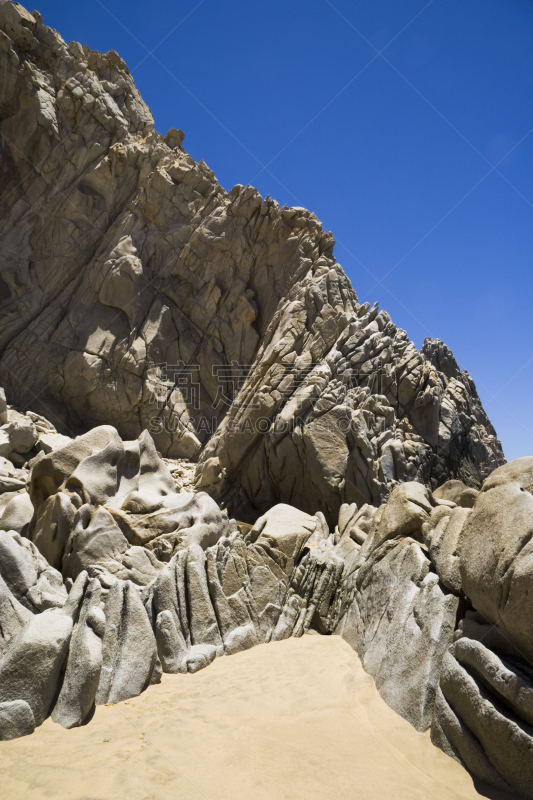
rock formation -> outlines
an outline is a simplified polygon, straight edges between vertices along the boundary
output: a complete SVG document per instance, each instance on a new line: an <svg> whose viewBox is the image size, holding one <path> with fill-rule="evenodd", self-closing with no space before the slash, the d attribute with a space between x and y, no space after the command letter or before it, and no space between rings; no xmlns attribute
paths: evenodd
<svg viewBox="0 0 533 800"><path fill-rule="evenodd" d="M433 742L488 783L533 798L533 658L528 593L533 577L529 553L533 515L532 459L521 459L496 469L478 491L452 479L433 492L418 481L397 484L384 505L342 504L335 526L330 526L321 510L312 515L291 505L275 504L252 525L231 519L208 494L177 483L146 430L133 441L123 441L114 427L100 426L72 440L62 436L51 451L37 439L17 473L17 487L9 485L0 497L7 499L0 522L0 740L31 733L47 716L67 728L84 724L95 704L118 702L140 693L166 673L196 672L220 657L267 642L308 633L341 635L357 651L385 701L420 731L430 728ZM13 440L37 419L6 407L6 422L0 429ZM174 465L175 476L188 475L184 462ZM40 421L48 441L59 435Z"/></svg>
<svg viewBox="0 0 533 800"><path fill-rule="evenodd" d="M183 150L180 130L159 136L121 58L70 44L15 2L0 5L0 164L0 375L11 405L0 390L0 741L29 734L49 716L67 729L87 722L95 704L118 702L140 693L166 673L196 672L218 658L262 643L310 633L342 635L357 652L387 703L468 770L493 785L533 798L533 635L530 600L532 590L533 458L507 464L471 380L440 341L426 340L421 353L377 306L362 305L332 253L334 239L307 210L283 208L246 186L225 193L204 163L197 164Z"/></svg>
<svg viewBox="0 0 533 800"><path fill-rule="evenodd" d="M104 56L74 42L67 46L57 33L13 2L0 7L1 138L0 251L0 381L12 403L45 415L64 434L74 435L100 424L112 424L124 438L133 439L147 428L164 457L198 459L198 483L241 519L251 522L279 501L313 514L319 509L333 525L343 502L381 504L397 482L417 480L433 489L452 477L476 488L504 458L468 373L460 371L450 351L440 342L428 339L420 352L377 306L359 305L351 284L332 255L334 240L314 215L302 208L283 208L251 187L236 186L226 193L203 162L197 163L182 148L183 133L172 129L164 138L155 132L152 117L137 91L126 65L113 50Z"/></svg>

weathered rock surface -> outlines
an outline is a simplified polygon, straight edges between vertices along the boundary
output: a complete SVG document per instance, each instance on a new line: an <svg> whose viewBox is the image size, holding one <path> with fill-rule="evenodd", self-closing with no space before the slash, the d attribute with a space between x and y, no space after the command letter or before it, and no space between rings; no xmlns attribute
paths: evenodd
<svg viewBox="0 0 533 800"><path fill-rule="evenodd" d="M34 613L50 608L62 607L66 601L67 593L60 573L51 567L32 542L22 537L14 531L6 532L0 530L0 574L15 598L24 606Z"/></svg>
<svg viewBox="0 0 533 800"><path fill-rule="evenodd" d="M342 504L334 527L320 510L312 515L289 504L275 504L252 525L230 519L206 493L180 490L146 431L133 441L123 441L114 427L100 426L47 452L43 450L26 463L24 486L14 496L29 501L33 513L24 537L15 531L0 531L0 739L27 734L48 715L66 728L85 724L95 704L118 702L138 694L160 679L161 672L197 672L219 657L264 643L310 632L341 634L358 652L386 702L421 731L431 726L433 741L483 780L528 796L533 759L533 662L528 652L530 617L527 612L529 493L530 459L519 460L492 473L476 496L461 483L448 483L434 493L419 481L396 484L386 504ZM502 602L501 587L505 587L514 604ZM469 602L484 612L465 611ZM487 576L500 570L502 579Z"/></svg>
<svg viewBox="0 0 533 800"><path fill-rule="evenodd" d="M462 595L462 581L460 571L459 546L459 537L469 514L468 510L459 506L452 507L441 505L432 510L429 521L425 522L422 527L423 539L428 549L429 555L444 586L458 596Z"/></svg>
<svg viewBox="0 0 533 800"><path fill-rule="evenodd" d="M104 55L74 42L68 45L35 15L8 1L0 6L1 143L0 252L0 380L11 402L40 411L70 437L98 424L112 424L125 439L136 439L147 427L164 457L199 459L197 482L242 521L252 522L276 503L288 503L312 514L322 511L333 526L342 503L381 504L397 482L418 481L433 489L451 477L475 488L504 458L468 373L460 371L449 350L438 340L427 340L420 352L377 306L360 305L350 282L332 255L334 240L314 215L302 208L283 208L251 187L236 186L226 193L204 162L196 163L182 148L183 133L173 129L163 138L154 131L151 114L138 93L126 65L113 50ZM0 431L0 455L9 450L22 461L36 447L37 423L12 431L9 419ZM50 432L40 436L41 449L55 446Z"/></svg>
<svg viewBox="0 0 533 800"><path fill-rule="evenodd" d="M207 166L183 151L181 130L160 137L123 61L113 50L104 55L62 38L17 3L0 1L0 378L12 407L0 390L0 740L28 734L48 716L67 728L86 723L95 704L124 701L159 681L162 672L196 672L223 655L306 632L340 633L358 652L386 702L421 731L431 726L433 741L483 780L533 798L533 554L533 458L507 464L471 379L439 340L426 340L420 352L377 306L362 305L333 254L334 239L306 209L283 207L246 186L224 192Z"/></svg>
<svg viewBox="0 0 533 800"><path fill-rule="evenodd" d="M449 480L435 490L433 494L435 498L450 501L463 508L472 508L478 493L477 490L467 486L462 481L456 480Z"/></svg>
<svg viewBox="0 0 533 800"><path fill-rule="evenodd" d="M149 684L158 682L161 673L157 658L155 637L139 594L131 582L116 581L112 586L107 596L104 609L105 617L105 632L99 630L99 639L103 635L103 641L101 647L101 672L95 699L97 704L118 702L140 694Z"/></svg>
<svg viewBox="0 0 533 800"><path fill-rule="evenodd" d="M102 664L102 639L104 635L106 619L100 604L101 587L99 581L94 579L86 586L78 620L72 633L67 664L59 696L52 713L52 719L67 728L78 726L82 724L93 707L100 679Z"/></svg>
<svg viewBox="0 0 533 800"><path fill-rule="evenodd" d="M425 730L431 723L435 693L438 684L443 655L453 638L459 599L446 591L421 545L422 529L435 501L424 487L413 482L396 487L379 517L377 513L373 529L346 571L337 593L338 619L334 632L342 635L358 652L365 668L375 679L377 687L386 702L419 730Z"/></svg>
<svg viewBox="0 0 533 800"><path fill-rule="evenodd" d="M495 624L513 641L529 661L533 661L533 616L525 611L533 591L533 458L522 458L500 467L486 480L460 535L460 570L463 589L475 607L486 619Z"/></svg>
<svg viewBox="0 0 533 800"><path fill-rule="evenodd" d="M27 702L33 713L36 725L40 725L50 713L67 655L72 627L72 618L59 610L51 609L35 616L16 634L10 639L4 648L0 665L0 703L22 699Z"/></svg>
<svg viewBox="0 0 533 800"><path fill-rule="evenodd" d="M35 511L28 534L45 558L67 578L74 580L81 571L97 566L124 580L130 579L142 585L150 582L175 551L195 542L204 548L213 544L225 531L229 524L227 516L207 494L179 492L172 476L156 451L150 434L145 431L133 442L123 442L115 429L110 426L100 426L35 460L27 488Z"/></svg>
<svg viewBox="0 0 533 800"><path fill-rule="evenodd" d="M533 459L524 457L499 468L485 481L470 510L457 507L447 510L440 508L424 528L427 542L441 580L455 593L466 595L477 611L468 612L460 624L454 641L443 659L432 724L433 741L459 760L476 775L494 785L515 790L524 797L533 798L533 716L531 703L533 695L533 631L531 623L531 588L533 584L533 563L530 544L533 531L532 477Z"/></svg>
<svg viewBox="0 0 533 800"><path fill-rule="evenodd" d="M33 733L35 728L35 720L31 709L27 702L23 700L17 700L0 703L0 741L4 741L21 737Z"/></svg>
<svg viewBox="0 0 533 800"><path fill-rule="evenodd" d="M526 798L533 798L533 668L500 633L496 627L486 623L467 620L460 637L450 648L443 661L431 732L432 740L451 756L462 762L472 773L494 786L505 789L510 788Z"/></svg>

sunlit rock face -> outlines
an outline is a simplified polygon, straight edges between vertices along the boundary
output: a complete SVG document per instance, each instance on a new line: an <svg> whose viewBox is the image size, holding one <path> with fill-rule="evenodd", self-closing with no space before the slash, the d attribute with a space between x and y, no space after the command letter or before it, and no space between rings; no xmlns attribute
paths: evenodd
<svg viewBox="0 0 533 800"><path fill-rule="evenodd" d="M197 672L218 658L264 643L306 633L342 635L358 653L387 703L475 775L495 786L533 798L532 458L507 464L471 379L442 342L427 339L420 352L384 311L361 304L333 253L334 238L303 208L283 208L246 186L224 191L203 161L198 164L182 149L183 133L173 129L162 139L121 58L65 42L34 13L12 2L0 2L0 381L0 511L0 741L28 735L49 716L67 729L87 723L96 704L113 703L138 695L166 673Z"/></svg>
<svg viewBox="0 0 533 800"><path fill-rule="evenodd" d="M320 509L332 524L342 503L382 503L396 483L417 480L432 488L453 477L475 488L504 458L468 373L460 371L450 351L440 342L428 339L420 352L377 306L360 305L350 282L332 255L334 240L313 214L302 208L283 208L251 187L237 186L227 193L204 162L197 163L182 148L183 133L174 129L161 138L123 60L113 51L102 55L76 43L65 44L58 33L18 5L7 1L0 8L1 135L0 250L0 379L10 402L44 414L62 434L75 435L101 424L112 424L123 438L133 440L148 428L162 456L199 460L197 479L203 487L240 518L251 522L279 501L313 514ZM0 452L10 444L0 440Z"/></svg>
<svg viewBox="0 0 533 800"><path fill-rule="evenodd" d="M207 493L178 482L187 473L182 462L172 474L146 430L136 440L124 441L113 426L99 426L73 439L58 434L32 411L30 416L6 407L6 421L0 431L25 431L33 424L36 440L24 457L14 450L0 464L7 477L5 487L0 483L0 728L0 741L29 734L49 716L67 729L86 723L96 704L120 702L159 682L162 673L197 672L216 659L260 644L309 633L341 635L356 650L384 700L421 732L430 727L433 742L489 783L531 797L533 678L529 590L533 577L529 554L531 524L531 458L504 464L487 478L479 492L453 479L433 492L416 480L397 484L385 504L342 504L333 526L319 510L313 515L285 503L275 504L252 525L230 518ZM11 460L24 459L17 469Z"/></svg>

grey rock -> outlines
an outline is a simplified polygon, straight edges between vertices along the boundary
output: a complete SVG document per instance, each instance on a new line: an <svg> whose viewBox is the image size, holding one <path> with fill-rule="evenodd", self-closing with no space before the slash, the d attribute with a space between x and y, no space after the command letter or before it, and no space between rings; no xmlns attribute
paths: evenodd
<svg viewBox="0 0 533 800"><path fill-rule="evenodd" d="M174 617L169 609L165 609L157 615L155 627L155 631L158 653L164 672L171 673L176 673L180 671L183 660L187 651L187 646L181 630L181 625L177 624Z"/></svg>
<svg viewBox="0 0 533 800"><path fill-rule="evenodd" d="M111 588L106 599L104 612L106 622L102 648L102 664L96 697L96 704L115 703L139 695L151 682L157 667L157 653L156 640L149 620L138 591L132 583L117 580Z"/></svg>
<svg viewBox="0 0 533 800"><path fill-rule="evenodd" d="M374 679L381 695L390 706L420 731L430 727L443 656L453 639L458 599L443 588L418 542L408 537L384 540L339 586L340 605L339 618L334 632L343 636L360 655L365 669Z"/></svg>
<svg viewBox="0 0 533 800"><path fill-rule="evenodd" d="M462 481L456 480L449 480L433 491L433 496L438 499L448 500L464 508L472 508L478 493L476 489L466 486Z"/></svg>
<svg viewBox="0 0 533 800"><path fill-rule="evenodd" d="M305 553L291 574L288 589L280 615L271 637L273 641L295 636L300 636L312 629L322 633L332 633L329 617L330 607L344 570L344 561L332 547L318 547Z"/></svg>
<svg viewBox="0 0 533 800"><path fill-rule="evenodd" d="M184 658L182 662L180 671L185 672L194 673L208 666L216 658L216 649L215 645L203 644L192 646L189 652Z"/></svg>
<svg viewBox="0 0 533 800"><path fill-rule="evenodd" d="M522 458L500 467L485 482L461 532L459 540L461 581L464 592L478 612L491 622L497 625L523 653L526 659L533 663L533 616L525 612L533 589L533 549L532 530L533 508L533 458Z"/></svg>
<svg viewBox="0 0 533 800"><path fill-rule="evenodd" d="M430 521L423 524L423 535L424 541L428 548L430 558L434 565L438 575L444 586L458 596L461 594L462 584L460 571L459 540L463 528L470 513L468 509L458 506L452 508L445 506L439 506L432 510Z"/></svg>
<svg viewBox="0 0 533 800"><path fill-rule="evenodd" d="M17 492L26 487L24 481L11 476L7 477L3 476L0 479L0 493L9 492Z"/></svg>
<svg viewBox="0 0 533 800"><path fill-rule="evenodd" d="M489 786L493 786L499 789L512 791L511 787L503 779L487 757L481 744L447 702L440 688L438 686L435 701L434 714L431 731L431 741L448 755L458 761L475 776L486 782Z"/></svg>
<svg viewBox="0 0 533 800"><path fill-rule="evenodd" d="M317 519L287 504L277 504L261 517L257 521L246 537L246 541L255 544L259 547L268 548L274 547L286 556L289 571L302 548L310 537L315 532L317 525Z"/></svg>
<svg viewBox="0 0 533 800"><path fill-rule="evenodd" d="M0 703L22 699L27 702L33 712L36 726L40 725L50 713L67 655L72 627L72 619L57 609L50 609L36 615L14 636L8 641L3 651L0 666Z"/></svg>
<svg viewBox="0 0 533 800"><path fill-rule="evenodd" d="M314 514L320 510L333 527L342 504L382 504L396 483L415 480L433 488L453 477L477 488L504 456L469 375L459 369L449 350L439 340L426 340L420 352L383 310L361 303L333 254L335 240L313 213L301 208L283 208L251 187L238 185L226 192L204 162L197 163L183 148L183 133L173 128L161 138L124 62L113 50L104 55L62 40L60 35L16 4L3 3L0 72L3 91L2 152L6 190L0 210L2 297L0 304L0 379L11 401L53 417L60 433L72 436L94 426L111 423L125 440L134 440L147 428L164 457L199 459L198 484L241 520L251 522L280 501ZM56 447L46 431L30 452Z"/></svg>
<svg viewBox="0 0 533 800"><path fill-rule="evenodd" d="M8 641L22 630L26 624L32 619L33 613L25 606L21 604L13 594L0 574L0 654Z"/></svg>
<svg viewBox="0 0 533 800"><path fill-rule="evenodd" d="M35 719L31 708L27 702L23 700L14 700L0 703L0 741L5 741L21 737L33 733L35 728Z"/></svg>
<svg viewBox="0 0 533 800"><path fill-rule="evenodd" d="M322 530L319 537L314 539L319 520L293 508L279 504L243 536L236 529L205 551L197 545L191 545L173 557L151 586L143 590L146 606L151 612L157 640L159 656L165 670L175 672L189 670L189 651L197 645L209 646L216 655L229 654L251 647L263 641L301 635L313 626L325 627L330 604L343 569L343 560L333 553L333 544Z"/></svg>
<svg viewBox="0 0 533 800"><path fill-rule="evenodd" d="M522 662L507 660L488 649L483 643L461 637L444 656L440 678L440 690L432 728L433 741L459 760L477 776L500 788L510 788L526 798L533 798L533 729L531 725L532 715L533 671Z"/></svg>
<svg viewBox="0 0 533 800"><path fill-rule="evenodd" d="M63 606L68 596L60 574L50 566L31 542L13 531L8 532L0 531L0 573L14 596L27 608L34 613L50 608Z"/></svg>
<svg viewBox="0 0 533 800"><path fill-rule="evenodd" d="M0 530L13 531L25 536L29 529L30 524L33 518L34 508L28 493L24 491L23 493L16 494L9 499L9 501L3 509L0 518Z"/></svg>
<svg viewBox="0 0 533 800"><path fill-rule="evenodd" d="M115 564L120 564L121 558L128 549L128 542L108 510L102 506L92 507L86 503L77 512L73 521L73 530L66 545L62 561L62 572L65 577L75 579L80 572L93 565L101 565L114 572Z"/></svg>
<svg viewBox="0 0 533 800"><path fill-rule="evenodd" d="M368 541L368 549L373 548L392 538L399 536L409 536L418 540L422 539L422 526L428 520L432 510L433 502L430 492L423 486L416 482L409 482L396 487L392 493L389 501L385 506L373 538Z"/></svg>
<svg viewBox="0 0 533 800"><path fill-rule="evenodd" d="M189 620L191 643L195 644L212 645L222 653L223 649L222 637L220 631L216 614L212 604L206 572L206 554L199 545L191 545L187 551L186 572L187 598L189 613Z"/></svg>
<svg viewBox="0 0 533 800"><path fill-rule="evenodd" d="M215 543L228 529L228 517L206 493L180 492L167 467L156 451L152 437L145 431L134 441L124 442L112 426L100 426L39 458L32 467L29 492L35 511L29 531L30 537L49 562L60 570L65 578L75 579L81 570L99 567L122 579L145 585L155 578L164 561L168 561L179 550L193 543L205 548Z"/></svg>
<svg viewBox="0 0 533 800"><path fill-rule="evenodd" d="M29 590L37 581L37 571L31 551L21 546L11 534L3 531L0 534L0 572L11 590L19 600L24 600Z"/></svg>
<svg viewBox="0 0 533 800"><path fill-rule="evenodd" d="M97 579L92 579L86 588L78 619L74 627L70 644L67 664L60 693L52 713L52 719L66 728L76 727L82 724L93 707L100 678L102 663L102 640L105 629L105 616L100 606L101 586Z"/></svg>
<svg viewBox="0 0 533 800"><path fill-rule="evenodd" d="M31 499L36 508L28 533L30 538L51 566L61 571L66 547L74 527L77 510L81 504L79 500L72 501L71 496L62 492L58 492L46 496L41 502Z"/></svg>
<svg viewBox="0 0 533 800"><path fill-rule="evenodd" d="M30 452L37 442L38 438L38 434L34 425L27 417L21 417L4 425L0 430L5 435L8 437L10 446L10 453L16 453L20 455L24 455Z"/></svg>
<svg viewBox="0 0 533 800"><path fill-rule="evenodd" d="M197 544L203 549L213 545L228 528L227 514L221 511L215 501L204 492L182 492L178 495L174 492L157 504L157 508L148 513L128 513L122 510L114 512L114 517L131 544L144 546L156 555L159 560L168 561L180 549L185 548L192 544Z"/></svg>

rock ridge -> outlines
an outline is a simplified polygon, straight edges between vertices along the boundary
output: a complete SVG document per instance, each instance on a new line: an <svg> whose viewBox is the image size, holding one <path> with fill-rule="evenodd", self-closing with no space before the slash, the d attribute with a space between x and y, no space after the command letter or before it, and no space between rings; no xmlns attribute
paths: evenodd
<svg viewBox="0 0 533 800"><path fill-rule="evenodd" d="M533 458L506 463L471 377L441 341L427 338L420 351L377 305L362 304L333 254L334 238L306 209L282 207L247 185L225 192L204 162L197 163L183 150L183 132L173 128L162 138L121 57L65 42L34 13L9 0L0 4L0 383L0 452L0 742L32 733L48 716L67 729L87 723L96 704L121 702L157 683L163 672L183 674L208 667L216 659L263 643L306 634L339 634L354 648L388 704L453 758L489 784L533 799L533 630L531 622Z"/></svg>
<svg viewBox="0 0 533 800"><path fill-rule="evenodd" d="M8 1L0 6L1 137L0 248L0 380L11 403L44 415L62 434L75 435L101 424L111 424L128 440L148 429L163 456L197 460L197 481L239 518L251 522L279 501L312 513L319 509L333 524L343 503L382 503L397 483L415 479L433 488L454 477L477 489L504 456L469 375L460 371L450 351L438 340L427 340L420 352L377 305L360 304L347 276L333 257L334 238L307 209L282 207L246 185L225 192L203 160L197 164L183 148L183 133L174 129L160 136L125 64L113 50L104 55L72 41L68 46L40 17Z"/></svg>

